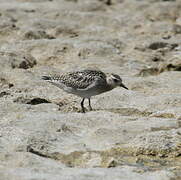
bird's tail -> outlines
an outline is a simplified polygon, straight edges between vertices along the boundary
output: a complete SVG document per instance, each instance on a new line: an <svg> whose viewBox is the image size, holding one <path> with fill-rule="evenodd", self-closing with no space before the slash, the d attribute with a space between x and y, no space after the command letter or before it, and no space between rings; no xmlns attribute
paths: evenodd
<svg viewBox="0 0 181 180"><path fill-rule="evenodd" d="M45 80L49 81L47 80L51 80L53 79L49 76L42 76L41 79Z"/></svg>
<svg viewBox="0 0 181 180"><path fill-rule="evenodd" d="M61 82L59 80L56 76L42 76L41 79L46 81L54 85L54 86L58 86L56 87L62 88Z"/></svg>

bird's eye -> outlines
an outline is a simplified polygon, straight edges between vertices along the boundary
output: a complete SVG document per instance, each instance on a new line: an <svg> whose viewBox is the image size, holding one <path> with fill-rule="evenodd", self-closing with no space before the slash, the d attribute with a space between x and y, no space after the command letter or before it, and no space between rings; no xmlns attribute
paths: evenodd
<svg viewBox="0 0 181 180"><path fill-rule="evenodd" d="M118 79L114 79L114 82L118 82Z"/></svg>

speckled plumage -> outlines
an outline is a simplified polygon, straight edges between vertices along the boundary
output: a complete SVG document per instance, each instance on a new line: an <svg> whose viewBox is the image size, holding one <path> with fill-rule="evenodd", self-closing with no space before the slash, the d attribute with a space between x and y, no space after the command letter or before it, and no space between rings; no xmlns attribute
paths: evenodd
<svg viewBox="0 0 181 180"><path fill-rule="evenodd" d="M86 88L94 82L99 78L100 80L104 81L106 80L106 76L103 72L99 71L88 70L84 70L84 71L71 72L58 76L56 76L50 77L53 82L57 81L57 82L65 84L68 88L69 87L77 89L84 89Z"/></svg>
<svg viewBox="0 0 181 180"><path fill-rule="evenodd" d="M113 74L109 75L111 76L106 76L106 74L101 71L93 70L82 70L84 71L71 72L57 76L58 75L52 76L43 76L42 79L47 81L56 86L62 89L68 93L71 93L79 96L83 98L82 102L81 103L82 111L85 112L84 104L84 100L86 97L89 101L89 108L92 109L90 102L90 97L93 96L109 91L118 86L119 86L123 87L127 89L122 82L122 80L119 75Z"/></svg>

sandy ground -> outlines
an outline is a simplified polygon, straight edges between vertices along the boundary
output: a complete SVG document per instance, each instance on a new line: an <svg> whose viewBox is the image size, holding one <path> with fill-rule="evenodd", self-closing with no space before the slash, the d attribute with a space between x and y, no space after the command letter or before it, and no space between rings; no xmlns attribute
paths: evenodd
<svg viewBox="0 0 181 180"><path fill-rule="evenodd" d="M181 33L181 0L114 0L110 1L102 0L0 0L0 175L0 180L111 180L147 180L179 180L181 176ZM92 98L93 111L89 111L84 114L80 113L80 98L64 92L48 83L41 80L41 75L57 74L77 70L88 69L99 69L107 73L115 73L121 76L129 91L119 88Z"/></svg>

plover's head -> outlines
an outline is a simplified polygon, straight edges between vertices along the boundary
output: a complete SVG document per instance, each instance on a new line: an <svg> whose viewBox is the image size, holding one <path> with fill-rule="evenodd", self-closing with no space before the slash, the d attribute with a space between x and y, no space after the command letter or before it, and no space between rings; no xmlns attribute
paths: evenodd
<svg viewBox="0 0 181 180"><path fill-rule="evenodd" d="M112 74L107 78L107 82L112 88L119 87L117 86L122 87L128 90L128 89L122 82L122 80L119 75L113 74Z"/></svg>

